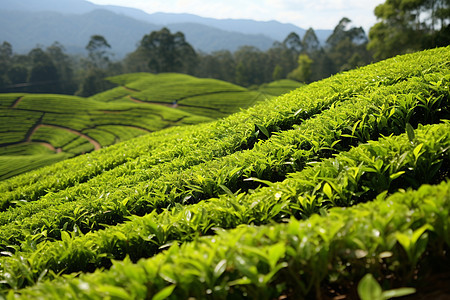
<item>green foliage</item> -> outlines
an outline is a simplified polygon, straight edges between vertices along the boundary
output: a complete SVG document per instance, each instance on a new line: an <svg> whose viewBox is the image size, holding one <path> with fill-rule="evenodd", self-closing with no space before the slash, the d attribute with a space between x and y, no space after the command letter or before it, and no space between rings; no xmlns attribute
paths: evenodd
<svg viewBox="0 0 450 300"><path fill-rule="evenodd" d="M183 33L179 32L172 34L167 28L163 28L159 31L154 31L143 37L136 52L140 53L146 60L146 62L151 72L159 73L170 72L175 72L186 73L195 66L196 54L191 45L186 41Z"/></svg>
<svg viewBox="0 0 450 300"><path fill-rule="evenodd" d="M0 289L6 298L172 298L252 298L271 299L283 297L322 298L337 286L343 294L358 290L361 297L377 297L381 299L403 295L413 290L396 288L427 284L427 274L441 271L448 258L449 238L450 183L448 177L450 138L449 109L449 48L443 48L395 58L316 82L279 97L259 103L250 108L215 122L165 129L4 181L0 185L1 198L0 225ZM136 81L138 74L116 78L129 92L138 93L144 84ZM101 95L95 105L126 105L122 90L113 90L118 99L108 103L106 95ZM109 124L91 132L100 136ZM161 79L158 74L148 78Z"/></svg>
<svg viewBox="0 0 450 300"><path fill-rule="evenodd" d="M261 85L258 89L259 92L266 94L270 96L279 96L294 90L304 85L296 81L287 79L280 79L282 80L278 80L265 84Z"/></svg>
<svg viewBox="0 0 450 300"><path fill-rule="evenodd" d="M371 274L368 274L363 277L358 285L358 294L362 300L380 300L389 299L397 297L401 297L415 293L415 288L403 288L390 290L386 291L382 291L381 287Z"/></svg>
<svg viewBox="0 0 450 300"><path fill-rule="evenodd" d="M450 2L433 0L429 1L421 0L416 1L400 0L387 0L375 8L375 14L379 21L371 28L369 33L370 41L368 45L368 49L373 50L375 59L384 59L396 55L431 48L438 46L445 46L449 44L450 38L448 30L448 24L450 17Z"/></svg>
<svg viewBox="0 0 450 300"><path fill-rule="evenodd" d="M96 141L103 147L135 137L172 126L188 124L196 124L228 115L264 99L262 94L225 82L213 79L202 79L177 73L160 74L141 73L122 75L110 78L111 81L121 86L89 98L55 95L5 94L1 97L2 116L4 121L0 128L2 135L2 147L9 147L8 154L14 154L13 147L30 143L44 143L53 150L53 154L61 151L74 156L94 150ZM16 175L24 171L31 170L35 164L31 164L28 170L25 164L12 173ZM5 174L15 168L12 162L5 166ZM47 158L42 160L41 166L55 160ZM4 178L10 177L10 175L1 176ZM39 158L35 155L34 160Z"/></svg>
<svg viewBox="0 0 450 300"><path fill-rule="evenodd" d="M293 79L300 82L308 82L311 75L311 64L314 62L305 54L301 54L298 58L298 67L288 74L288 79Z"/></svg>
<svg viewBox="0 0 450 300"><path fill-rule="evenodd" d="M324 207L345 206L355 203L356 199L366 199L360 196L379 187L370 179L378 176L373 173L362 176L375 157L388 161L394 161L398 151L403 152L402 148L410 144L404 135L402 139L387 138L383 141L360 146L347 152L343 152L334 159L330 159L305 169L282 182L258 189L246 195L241 193L236 195L225 186L219 186L227 193L219 198L211 199L187 206L176 205L174 208L158 214L154 212L143 217L134 217L129 221L102 231L84 236L74 235L71 239L65 238L62 242L42 243L42 247L38 247L40 258L31 265L34 274L40 274L45 268L57 272L62 271L61 267L71 271L79 271L86 267L86 262L100 266L105 263L105 254L115 259L121 259L128 254L133 261L142 256L151 255L171 240L185 241L193 239L198 234L208 234L212 228L227 228L245 224L264 224L294 215L307 218ZM414 245L426 230L433 229L428 226L424 226L411 233L396 233L397 240L407 251L410 266L414 269L418 258L422 255L428 240L421 238L420 249ZM434 126L420 131L420 139L432 136L428 144L434 144L433 139L438 139L447 132L446 142L439 144L447 149L450 145L449 126ZM192 169L181 176L186 177L193 171L201 181L183 179L182 185L195 190L207 185L205 175L200 172L208 166L203 165L200 169ZM92 213L77 206L73 211L77 212L71 218L78 221L63 226L85 229L86 215L90 215L89 222L96 218ZM35 247L31 248L25 244L21 244L22 252L16 254L10 259L2 260L6 264L11 264L7 274L13 274L14 261L19 262L18 256L25 257L36 251ZM399 173L397 168L384 175L390 178ZM404 170L414 159L414 155L408 155ZM58 266L52 263L54 256L62 257ZM318 200L307 204L302 200L308 198ZM52 235L51 228L47 227L45 237ZM133 200L128 199L120 205L127 205ZM238 171L232 169L231 173L235 178ZM91 249L89 245L96 243L96 247ZM37 235L38 239L44 239L43 235ZM387 149L383 154L379 149ZM415 179L423 182L420 176ZM428 149L433 153L436 149ZM225 182L229 185L230 179ZM319 189L323 186L323 192ZM441 157L446 155L445 151Z"/></svg>
<svg viewBox="0 0 450 300"><path fill-rule="evenodd" d="M26 92L53 93L74 94L77 84L74 75L74 59L66 54L63 46L57 42L48 47L44 50L39 47L34 48L26 55L14 53L12 47L9 43L5 42L0 46L0 67L3 71L0 71L0 92Z"/></svg>
<svg viewBox="0 0 450 300"><path fill-rule="evenodd" d="M275 224L264 226L242 226L230 231L218 230L216 236L196 238L193 243L174 244L166 251L152 258L133 263L128 258L121 262L114 261L112 268L106 271L99 270L92 274L83 274L75 278L60 279L40 283L33 287L18 291L23 298L49 295L62 295L73 286L81 287L88 283L90 288L78 289L78 297L107 297L116 293L115 287L128 297L139 298L146 294L155 295L169 286L176 285L172 293L172 298L204 297L214 290L214 296L257 297L269 298L281 294L304 296L313 293L315 282L327 282L333 278L335 283L344 284L347 278L362 278L366 273L379 274L386 272L403 273L403 260L396 238L399 231L404 232L421 224L440 225L440 219L436 212L443 209L448 215L449 183L443 183L437 186L424 186L418 191L397 193L386 199L378 199L372 202L346 209L332 209L323 217L316 215L305 221L290 219L288 224ZM369 277L365 277L360 285L361 294L374 293L382 297L393 297L413 291L403 289L383 292ZM433 243L438 242L442 235L434 235ZM390 269L384 269L383 264L388 264Z"/></svg>

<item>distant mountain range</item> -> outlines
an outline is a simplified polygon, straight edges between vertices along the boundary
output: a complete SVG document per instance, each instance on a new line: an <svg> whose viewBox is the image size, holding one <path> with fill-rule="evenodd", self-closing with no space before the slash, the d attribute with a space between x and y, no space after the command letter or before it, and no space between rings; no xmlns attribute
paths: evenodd
<svg viewBox="0 0 450 300"><path fill-rule="evenodd" d="M158 13L148 14L138 9L107 5L97 5L85 0L23 0L19 1L7 0L0 0L0 43L7 41L12 44L15 52L24 53L39 45L48 46L57 41L65 46L66 50L70 53L84 53L84 47L88 42L91 35L98 34L103 35L111 45L116 57L120 58L135 50L138 43L144 35L165 26L174 32L179 31L184 33L188 42L196 49L207 53L220 50L227 50L234 51L245 45L253 46L265 51L272 46L275 41L282 41L289 33L294 32L302 36L306 30L291 24L286 24L275 21L259 21L249 20L205 18L190 14ZM323 43L333 30L315 30L319 40Z"/></svg>

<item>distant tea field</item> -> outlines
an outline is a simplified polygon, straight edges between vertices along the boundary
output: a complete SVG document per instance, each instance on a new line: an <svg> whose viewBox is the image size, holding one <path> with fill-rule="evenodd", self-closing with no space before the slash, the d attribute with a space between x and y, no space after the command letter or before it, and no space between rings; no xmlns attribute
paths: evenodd
<svg viewBox="0 0 450 300"><path fill-rule="evenodd" d="M222 81L210 79L202 79L182 74L156 74L141 73L137 74L128 74L110 78L118 87L89 98L59 95L25 94L0 94L0 180L71 157L98 149L145 134L173 126L192 124L210 121L236 112L268 97L261 93L253 91Z"/></svg>
<svg viewBox="0 0 450 300"><path fill-rule="evenodd" d="M249 91L226 83L217 83L209 93L217 104L215 110L207 100L205 86L216 82L171 74L132 74L111 78L119 87L87 99L69 97L65 106L50 105L54 96L34 95L2 95L2 114L13 120L21 118L12 128L18 129L7 136L9 147L25 150L23 142L35 143L36 153L62 155L77 147L87 152L98 144L112 142L117 136L101 141L97 132L105 126L126 125L134 129L152 132L0 181L0 296L6 299L344 299L380 300L406 296L410 299L449 299L450 292L450 46L399 56L327 78L265 100L259 98L284 82L265 86L266 92ZM136 111L150 113L153 106L160 110L152 116L166 122L158 131ZM181 92L164 79L168 76L189 82ZM68 118L66 107L79 112L85 119ZM49 106L44 112L36 102L41 96ZM146 79L162 82L151 86L145 83ZM233 97L247 93L251 97ZM57 129L52 137L49 129Z"/></svg>

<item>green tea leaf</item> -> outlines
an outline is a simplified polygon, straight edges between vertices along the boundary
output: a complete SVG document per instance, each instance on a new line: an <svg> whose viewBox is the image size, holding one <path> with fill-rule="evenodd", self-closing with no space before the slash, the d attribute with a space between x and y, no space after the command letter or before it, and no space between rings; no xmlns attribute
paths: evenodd
<svg viewBox="0 0 450 300"><path fill-rule="evenodd" d="M410 142L414 142L415 138L415 136L414 129L410 123L407 123L406 126L406 130L408 138Z"/></svg>
<svg viewBox="0 0 450 300"><path fill-rule="evenodd" d="M382 294L382 290L381 287L371 274L366 274L361 280L358 285L358 289L357 287L359 297L363 300L380 300L384 299Z"/></svg>
<svg viewBox="0 0 450 300"><path fill-rule="evenodd" d="M214 269L214 276L217 278L221 276L224 272L226 269L227 265L227 261L225 258L218 263Z"/></svg>
<svg viewBox="0 0 450 300"><path fill-rule="evenodd" d="M406 252L409 252L409 250L411 246L411 238L407 235L403 233L399 232L397 232L395 236L396 236L398 242L402 245Z"/></svg>
<svg viewBox="0 0 450 300"><path fill-rule="evenodd" d="M124 233L117 231L115 233L114 231L114 236L121 240L127 240L127 238Z"/></svg>
<svg viewBox="0 0 450 300"><path fill-rule="evenodd" d="M383 299L388 299L392 298L401 297L413 294L417 291L413 288L400 288L398 289L394 289L386 291L385 291L382 293Z"/></svg>
<svg viewBox="0 0 450 300"><path fill-rule="evenodd" d="M219 185L219 186L226 194L232 198L236 197L235 196L231 190L227 187L224 185Z"/></svg>
<svg viewBox="0 0 450 300"><path fill-rule="evenodd" d="M168 298L172 293L176 286L177 285L171 285L164 288L152 297L152 300L163 300Z"/></svg>
<svg viewBox="0 0 450 300"><path fill-rule="evenodd" d="M323 191L326 196L330 199L332 199L333 195L332 189L330 185L327 183L325 183L323 187Z"/></svg>
<svg viewBox="0 0 450 300"><path fill-rule="evenodd" d="M420 145L419 143L418 147L417 145L413 151L414 156L416 161L417 161L418 157L419 159L421 148L422 150L423 144L422 142Z"/></svg>
<svg viewBox="0 0 450 300"><path fill-rule="evenodd" d="M268 256L271 267L274 268L280 258L284 256L286 251L285 244L282 242L280 242L270 247L268 251Z"/></svg>
<svg viewBox="0 0 450 300"><path fill-rule="evenodd" d="M422 235L426 230L428 230L432 229L431 225L427 224L426 224L421 227L413 232L412 239L411 239L413 243L416 243L417 241Z"/></svg>
<svg viewBox="0 0 450 300"><path fill-rule="evenodd" d="M104 294L113 298L126 299L130 299L131 297L125 289L118 287L110 285L101 285L97 287L97 289L100 293Z"/></svg>
<svg viewBox="0 0 450 300"><path fill-rule="evenodd" d="M69 242L71 238L69 233L66 231L61 231L61 239L62 241L67 243Z"/></svg>
<svg viewBox="0 0 450 300"><path fill-rule="evenodd" d="M256 124L257 128L268 138L270 137L270 134L266 127L262 125L258 124Z"/></svg>
<svg viewBox="0 0 450 300"><path fill-rule="evenodd" d="M401 171L390 175L390 179L393 180L399 177L405 173L405 171Z"/></svg>

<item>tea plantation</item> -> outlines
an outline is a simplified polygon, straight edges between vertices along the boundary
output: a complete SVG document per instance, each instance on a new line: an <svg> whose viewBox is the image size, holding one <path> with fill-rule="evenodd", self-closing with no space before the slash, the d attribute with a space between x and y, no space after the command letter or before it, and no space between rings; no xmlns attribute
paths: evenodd
<svg viewBox="0 0 450 300"><path fill-rule="evenodd" d="M385 299L405 295L420 298L449 297L450 197L450 46L398 57L321 80L214 122L168 128L120 143L5 180L0 183L0 293L7 299L331 299ZM90 99L103 111L103 104L130 105L131 101L156 102L183 105L197 96L200 85L188 90L189 97L180 96L168 86L158 97L144 89L137 74L114 78L120 87ZM202 103L200 111L207 112L207 105ZM229 93L239 93L231 87Z"/></svg>
<svg viewBox="0 0 450 300"><path fill-rule="evenodd" d="M90 98L84 98L60 95L0 94L0 180L84 153L99 149L138 136L170 127L210 121L239 111L240 108L246 108L265 98L263 94L222 81L210 79L203 79L181 74L129 74L110 78L118 87Z"/></svg>
<svg viewBox="0 0 450 300"><path fill-rule="evenodd" d="M269 83L263 84L258 88L258 90L268 96L278 96L284 94L302 86L303 84L293 80L285 79L280 79L282 80L277 80Z"/></svg>

